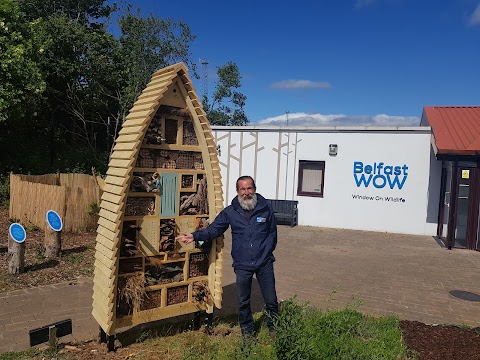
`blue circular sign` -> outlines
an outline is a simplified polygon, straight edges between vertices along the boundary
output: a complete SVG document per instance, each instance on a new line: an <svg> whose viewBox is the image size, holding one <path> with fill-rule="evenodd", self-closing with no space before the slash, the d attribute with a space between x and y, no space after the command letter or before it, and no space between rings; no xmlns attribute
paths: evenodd
<svg viewBox="0 0 480 360"><path fill-rule="evenodd" d="M21 243L25 241L26 237L26 232L24 228L21 224L17 223L14 223L10 225L9 230L10 237L15 241L19 243Z"/></svg>
<svg viewBox="0 0 480 360"><path fill-rule="evenodd" d="M59 215L53 210L48 210L46 216L46 220L49 226L55 231L61 231L63 226L62 221Z"/></svg>

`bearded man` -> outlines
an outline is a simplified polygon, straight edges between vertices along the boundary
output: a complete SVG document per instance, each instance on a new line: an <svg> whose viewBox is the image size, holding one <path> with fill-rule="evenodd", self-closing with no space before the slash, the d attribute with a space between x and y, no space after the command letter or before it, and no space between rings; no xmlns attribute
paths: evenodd
<svg viewBox="0 0 480 360"><path fill-rule="evenodd" d="M239 322L243 336L252 336L254 331L254 324L251 307L251 299L252 281L254 274L258 282L265 302L266 323L270 333L275 334L273 320L278 312L278 304L275 286L275 279L273 265L275 259L273 255L277 242L277 227L275 217L271 206L264 197L256 193L256 186L253 178L249 176L240 176L236 183L237 196L232 200L231 205L222 210L213 222L205 229L196 231L191 234L183 234L175 239L188 244L194 241L198 247L199 243L207 243L220 236L231 226L233 267L235 272L239 306Z"/></svg>

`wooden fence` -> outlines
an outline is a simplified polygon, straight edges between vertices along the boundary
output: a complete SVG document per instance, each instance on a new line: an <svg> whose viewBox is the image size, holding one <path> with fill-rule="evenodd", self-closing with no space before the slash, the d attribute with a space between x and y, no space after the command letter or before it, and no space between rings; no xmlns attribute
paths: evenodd
<svg viewBox="0 0 480 360"><path fill-rule="evenodd" d="M103 179L85 174L57 174L35 175L19 175L11 173L10 178L10 201L9 216L13 219L17 219L24 224L31 224L45 230L46 223L45 219L47 210L54 210L61 216L63 223L63 230L67 232L75 232L95 229L97 225L97 217L89 214L89 208L95 201L99 206Z"/></svg>

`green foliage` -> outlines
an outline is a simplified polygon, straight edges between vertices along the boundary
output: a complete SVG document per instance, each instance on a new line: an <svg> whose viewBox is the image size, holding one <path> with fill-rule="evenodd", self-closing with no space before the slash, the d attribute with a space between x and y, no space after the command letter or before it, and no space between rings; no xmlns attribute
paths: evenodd
<svg viewBox="0 0 480 360"><path fill-rule="evenodd" d="M19 352L8 352L0 353L0 360L30 360L34 358L36 358L43 354L48 355L50 355L50 352L44 351L39 350L35 349L30 349L25 351ZM54 358L52 357L43 357L46 358Z"/></svg>
<svg viewBox="0 0 480 360"><path fill-rule="evenodd" d="M217 69L218 80L216 84L216 89L212 97L211 104L208 98L203 98L203 105L210 123L214 125L228 125L235 126L246 125L249 121L244 111L244 107L246 103L246 96L235 90L241 87L241 75L238 67L235 63L230 61L225 65Z"/></svg>
<svg viewBox="0 0 480 360"><path fill-rule="evenodd" d="M45 249L43 245L39 243L36 243L33 247L33 251L36 261L41 262L41 261L45 260Z"/></svg>
<svg viewBox="0 0 480 360"><path fill-rule="evenodd" d="M105 0L89 0L67 1L23 0L22 1L22 10L32 19L34 19L46 17L54 13L61 13L66 15L69 20L77 22L83 25L88 25L92 19L98 19L108 17L116 8L108 5L104 6Z"/></svg>
<svg viewBox="0 0 480 360"><path fill-rule="evenodd" d="M34 42L32 24L24 20L18 1L14 0L1 0L0 5L0 117L0 123L12 118L19 119L29 111L34 111L35 105L39 101L46 86L45 80L38 61L41 51Z"/></svg>
<svg viewBox="0 0 480 360"><path fill-rule="evenodd" d="M179 61L183 61L195 73L196 65L190 59L190 44L195 38L188 25L180 21L176 23L170 19L161 19L151 16L144 18L140 16L138 10L135 15L129 8L127 13L119 19L121 34L119 41L121 45L119 49L120 54L119 59L123 63L121 75L124 87L119 87L120 115L124 116L140 93L145 87L154 71Z"/></svg>
<svg viewBox="0 0 480 360"><path fill-rule="evenodd" d="M90 216L94 216L98 215L100 211L100 207L98 203L95 201L91 201L88 205L88 215Z"/></svg>
<svg viewBox="0 0 480 360"><path fill-rule="evenodd" d="M37 225L30 223L29 223L25 225L25 229L32 232L36 232L40 230L40 229Z"/></svg>
<svg viewBox="0 0 480 360"><path fill-rule="evenodd" d="M279 359L386 359L406 358L407 351L401 340L401 336L398 319L393 317L379 318L368 317L351 308L322 312L305 304L301 305L297 303L296 299L291 299L282 303L280 314L276 320L276 325L277 334L275 342L276 354Z"/></svg>
<svg viewBox="0 0 480 360"><path fill-rule="evenodd" d="M112 144L128 111L149 80L154 71L178 61L184 61L195 74L195 65L191 60L190 44L195 38L187 24L153 16L145 17L132 13L130 8L120 10L103 0L81 0L73 2L30 0L5 0L0 3L0 134L0 175L9 172L38 174L57 171L89 173L92 166L104 173L106 169ZM121 12L116 16L121 33L117 38L109 30L114 12Z"/></svg>
<svg viewBox="0 0 480 360"><path fill-rule="evenodd" d="M5 208L9 206L10 194L10 179L9 175L4 175L0 174L0 208Z"/></svg>
<svg viewBox="0 0 480 360"><path fill-rule="evenodd" d="M85 255L80 253L73 253L71 254L70 254L65 257L64 258L65 261L73 264L77 264L81 263L85 261Z"/></svg>

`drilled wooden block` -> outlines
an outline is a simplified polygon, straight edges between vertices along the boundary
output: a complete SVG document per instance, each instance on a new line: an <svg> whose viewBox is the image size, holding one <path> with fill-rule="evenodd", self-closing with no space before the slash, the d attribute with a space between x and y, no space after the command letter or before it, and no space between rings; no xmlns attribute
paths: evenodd
<svg viewBox="0 0 480 360"><path fill-rule="evenodd" d="M188 285L176 287L171 288L167 288L167 306L186 302L188 301Z"/></svg>
<svg viewBox="0 0 480 360"><path fill-rule="evenodd" d="M140 216L155 215L155 197L139 197L129 196L127 199L126 209L125 212L125 216Z"/></svg>
<svg viewBox="0 0 480 360"><path fill-rule="evenodd" d="M159 221L154 219L148 219L146 220L139 220L140 231L139 236L139 249L142 254L149 256L158 254L159 244Z"/></svg>
<svg viewBox="0 0 480 360"><path fill-rule="evenodd" d="M161 307L161 301L162 291L161 289L159 290L147 291L143 300L141 304L140 305L140 311L148 310Z"/></svg>
<svg viewBox="0 0 480 360"><path fill-rule="evenodd" d="M194 154L190 152L180 152L180 153L176 162L176 168L179 169L193 169L194 167Z"/></svg>

